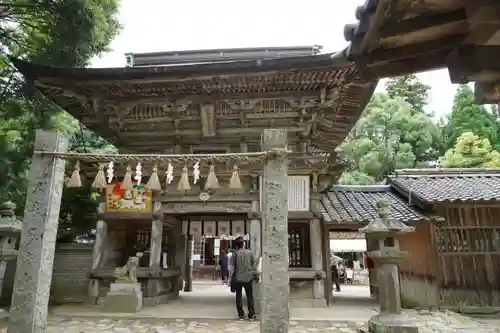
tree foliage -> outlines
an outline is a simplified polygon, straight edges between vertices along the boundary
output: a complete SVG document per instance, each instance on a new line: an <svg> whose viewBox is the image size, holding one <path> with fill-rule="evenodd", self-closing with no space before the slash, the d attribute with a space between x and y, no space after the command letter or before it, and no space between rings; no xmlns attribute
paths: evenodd
<svg viewBox="0 0 500 333"><path fill-rule="evenodd" d="M107 51L111 41L121 29L117 19L119 0L11 0L0 2L0 118L0 153L4 161L0 167L0 201L11 200L17 204L17 214L21 215L24 210L28 171L33 150L34 135L37 128L56 128L69 136L76 149L81 149L82 142L86 142L90 149L108 147L107 143L79 126L78 121L38 94L29 83L25 82L10 64L8 56L13 56L46 65L77 67L87 66L93 57ZM95 204L87 188L86 201L82 199L82 192L74 193L67 191L62 209L62 220L68 221L73 219L74 224L86 225L80 221L95 213ZM90 204L94 205L92 212L87 209ZM77 196L84 201L74 200Z"/></svg>
<svg viewBox="0 0 500 333"><path fill-rule="evenodd" d="M406 102L411 105L412 109L417 112L424 112L424 108L427 104L428 94L431 87L422 83L414 74L411 74L403 76L394 78L388 80L386 84L386 89L387 93L390 98L395 98L400 97Z"/></svg>
<svg viewBox="0 0 500 333"><path fill-rule="evenodd" d="M439 154L440 137L438 128L432 119L423 110L422 102L426 99L428 88L424 85L420 84L414 76L393 79L386 85L387 93L379 93L374 95L357 124L346 140L338 149L339 155L355 166L353 170L344 173L339 181L344 184L372 184L383 182L387 175L400 168L412 168L423 165L427 162L437 158ZM413 86L417 87L421 95L414 95ZM412 86L405 86L408 81Z"/></svg>
<svg viewBox="0 0 500 333"><path fill-rule="evenodd" d="M498 151L494 150L490 142L487 138L481 138L477 135L471 132L465 132L459 136L454 146L447 151L441 161L443 167L452 168L469 168L488 167L493 168L500 167L500 154Z"/></svg>
<svg viewBox="0 0 500 333"><path fill-rule="evenodd" d="M460 85L455 96L453 106L448 120L445 126L443 126L443 143L446 149L450 149L454 147L459 137L464 133L472 132L482 139L486 139L495 146L497 145L498 137L497 133L498 127L496 116L488 111L485 107L475 103L474 93L470 86L466 85Z"/></svg>

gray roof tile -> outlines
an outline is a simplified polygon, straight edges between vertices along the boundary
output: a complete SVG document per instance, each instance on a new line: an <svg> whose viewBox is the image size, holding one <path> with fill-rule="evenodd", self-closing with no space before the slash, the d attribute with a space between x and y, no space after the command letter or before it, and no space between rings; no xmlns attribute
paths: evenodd
<svg viewBox="0 0 500 333"><path fill-rule="evenodd" d="M389 181L394 188L401 193L419 201L425 203L443 202L464 201L491 201L500 200L500 169L421 169L419 170L405 170L397 171L394 176L389 177Z"/></svg>
<svg viewBox="0 0 500 333"><path fill-rule="evenodd" d="M333 186L329 191L324 193L321 199L322 207L322 211L325 221L342 224L356 224L360 223L365 224L378 217L376 206L377 201L383 199L388 200L391 205L391 209L390 213L391 217L399 219L403 222L410 224L419 222L423 220L429 219L418 209L409 205L408 202L391 191L391 186L387 185L375 185L373 186Z"/></svg>

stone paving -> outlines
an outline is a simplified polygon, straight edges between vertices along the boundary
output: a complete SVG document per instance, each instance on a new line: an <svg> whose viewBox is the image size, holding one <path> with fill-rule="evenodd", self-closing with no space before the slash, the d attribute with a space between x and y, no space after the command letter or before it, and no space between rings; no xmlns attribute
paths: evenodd
<svg viewBox="0 0 500 333"><path fill-rule="evenodd" d="M260 332L260 322L255 322L228 320L197 320L189 319L163 320L159 321L154 319L129 320L121 319L93 319L87 318L83 319L66 319L58 317L52 317L49 321L47 333L169 333L253 333ZM483 319L479 321L450 312L407 311L409 321L419 326L421 333L451 332L456 333L500 333L500 321ZM359 328L366 328L366 322L314 321L290 321L289 333L352 333L357 332ZM6 332L5 328L0 330L1 333Z"/></svg>

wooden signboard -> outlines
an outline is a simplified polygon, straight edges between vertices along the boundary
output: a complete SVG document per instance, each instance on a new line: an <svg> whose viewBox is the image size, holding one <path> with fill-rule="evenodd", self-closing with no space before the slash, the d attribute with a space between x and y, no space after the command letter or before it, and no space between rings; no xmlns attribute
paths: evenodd
<svg viewBox="0 0 500 333"><path fill-rule="evenodd" d="M106 212L111 213L152 213L152 191L146 190L143 185L135 186L133 190L124 190L121 186L121 184L114 184L108 186L106 190Z"/></svg>

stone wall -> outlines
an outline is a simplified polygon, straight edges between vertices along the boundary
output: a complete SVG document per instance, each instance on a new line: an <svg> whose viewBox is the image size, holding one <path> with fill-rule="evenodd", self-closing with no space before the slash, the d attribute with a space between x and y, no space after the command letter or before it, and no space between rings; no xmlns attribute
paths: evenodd
<svg viewBox="0 0 500 333"><path fill-rule="evenodd" d="M322 308L326 307L326 302L324 298L319 299L315 299L314 294L314 280L310 279L297 279L291 278L289 282L290 291L289 294L289 303L291 307L300 308Z"/></svg>
<svg viewBox="0 0 500 333"><path fill-rule="evenodd" d="M92 245L86 244L61 244L56 248L56 252L54 260L54 266L51 293L51 299L52 303L62 303L83 302L87 294L88 279L87 276L92 264ZM16 264L16 260L12 260L8 264L6 269L0 302L2 306L9 306L12 294Z"/></svg>

